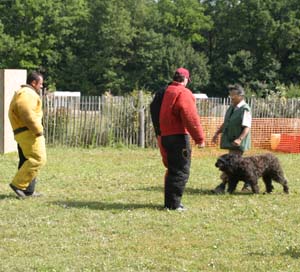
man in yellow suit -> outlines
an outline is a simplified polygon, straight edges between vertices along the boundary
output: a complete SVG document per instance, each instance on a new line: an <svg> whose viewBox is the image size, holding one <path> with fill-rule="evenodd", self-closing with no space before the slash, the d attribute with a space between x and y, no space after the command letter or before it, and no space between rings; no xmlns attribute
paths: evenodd
<svg viewBox="0 0 300 272"><path fill-rule="evenodd" d="M28 75L26 85L22 85L20 89L15 93L12 99L9 110L9 117L14 134L14 138L18 144L19 159L20 159L18 170L10 185L11 189L16 193L19 198L25 198L31 196L37 196L39 195L35 190L36 177L40 169L46 162L46 154L45 139L43 135L42 116L43 116L42 107L42 101L40 97L40 92L43 87L43 76L37 72L33 72Z"/></svg>

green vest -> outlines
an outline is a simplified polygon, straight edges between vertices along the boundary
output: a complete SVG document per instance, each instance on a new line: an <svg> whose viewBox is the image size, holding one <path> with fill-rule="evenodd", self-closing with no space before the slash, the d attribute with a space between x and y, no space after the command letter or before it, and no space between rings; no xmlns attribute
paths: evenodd
<svg viewBox="0 0 300 272"><path fill-rule="evenodd" d="M250 149L251 140L251 136L250 131L247 135L242 141L240 146L235 146L231 143L239 137L243 130L242 123L244 112L245 111L251 111L249 105L246 104L241 107L237 109L235 109L235 107L231 105L226 112L225 116L224 121L221 140L221 148L223 149L238 150L244 151Z"/></svg>

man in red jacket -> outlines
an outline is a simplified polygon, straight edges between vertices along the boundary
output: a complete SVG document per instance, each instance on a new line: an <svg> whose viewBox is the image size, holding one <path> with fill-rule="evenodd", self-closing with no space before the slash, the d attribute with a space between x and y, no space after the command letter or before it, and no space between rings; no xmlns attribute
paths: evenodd
<svg viewBox="0 0 300 272"><path fill-rule="evenodd" d="M161 139L159 139L159 144L164 163L167 168L165 179L165 201L164 205L166 209L183 211L185 209L181 202L182 195L189 177L191 160L191 151L189 133L199 147L204 147L204 134L197 111L194 95L186 86L190 79L189 71L184 68L178 68L174 74L173 81L167 88L164 95L160 111L159 119L161 134Z"/></svg>

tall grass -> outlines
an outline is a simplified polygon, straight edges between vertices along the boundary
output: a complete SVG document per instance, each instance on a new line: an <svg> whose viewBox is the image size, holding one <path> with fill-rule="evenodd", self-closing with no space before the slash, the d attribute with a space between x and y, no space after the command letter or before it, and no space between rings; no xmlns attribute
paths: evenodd
<svg viewBox="0 0 300 272"><path fill-rule="evenodd" d="M46 194L41 198L18 200L8 186L17 167L17 154L0 155L0 171L1 175L0 188L0 271L171 271L298 271L300 254L299 218L300 188L300 156L296 154L278 154L290 184L290 195L283 194L281 187L276 183L274 193L270 195L243 194L239 192L240 186L234 195L212 195L209 191L219 183L219 172L213 165L220 152L213 149L195 150L193 158L191 176L182 201L189 210L183 213L163 210L163 179L164 171L158 150L126 149L76 149L48 148L48 163L40 172L38 190ZM260 181L260 186L263 192L263 185ZM253 153L262 152L256 149Z"/></svg>

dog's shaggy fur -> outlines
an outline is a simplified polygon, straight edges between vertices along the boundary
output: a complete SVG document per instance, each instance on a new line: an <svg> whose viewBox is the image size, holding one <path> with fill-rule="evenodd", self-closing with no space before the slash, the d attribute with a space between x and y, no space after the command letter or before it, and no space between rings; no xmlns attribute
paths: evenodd
<svg viewBox="0 0 300 272"><path fill-rule="evenodd" d="M271 193L273 189L272 180L273 180L281 184L285 193L289 193L289 190L286 179L279 161L272 153L268 153L266 154L253 156L243 157L239 155L233 154L227 154L220 156L215 164L216 167L220 169L223 173L221 176L224 182L228 181L228 192L230 193L234 192L239 181L243 181L249 183L251 186L253 193L259 193L258 180L261 176L265 184L266 190L267 193Z"/></svg>

